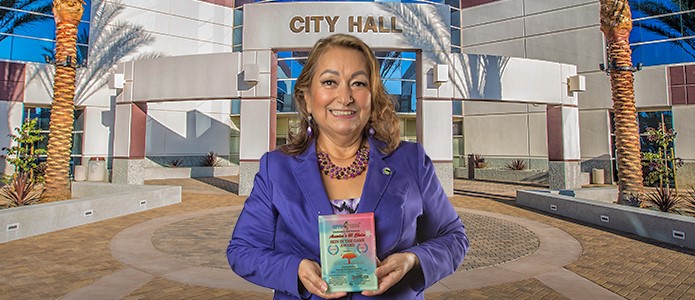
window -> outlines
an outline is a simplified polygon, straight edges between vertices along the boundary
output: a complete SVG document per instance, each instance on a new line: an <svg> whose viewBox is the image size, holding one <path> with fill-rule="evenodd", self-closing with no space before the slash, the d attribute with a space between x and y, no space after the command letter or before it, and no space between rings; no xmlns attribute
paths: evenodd
<svg viewBox="0 0 695 300"><path fill-rule="evenodd" d="M74 165L82 165L83 151L84 123L84 110L80 109L75 110L74 118L72 140L72 148L70 164L70 176L72 177L74 173ZM47 150L48 142L50 115L51 108L33 107L25 107L23 120L36 119L38 120L37 124L44 139L37 146ZM39 156L39 161L46 161L47 155Z"/></svg>
<svg viewBox="0 0 695 300"><path fill-rule="evenodd" d="M653 142L649 141L648 137L646 133L649 128L659 128L659 126L663 126L664 130L673 129L672 111L644 111L642 112L638 112L637 115L640 139L640 147L642 153L648 152L655 153L659 150L657 145ZM614 181L618 181L617 174L617 165L616 156L617 158L615 143L616 141L614 131L615 133L614 115L611 111L610 115L612 159L614 171ZM649 170L647 167L643 167L643 178L647 178ZM668 148L673 149L675 145L671 144ZM645 186L648 184L645 180Z"/></svg>
<svg viewBox="0 0 695 300"><path fill-rule="evenodd" d="M380 65L380 73L386 91L392 98L395 104L397 112L407 113L411 113L415 112L416 106L416 52L377 52L375 54ZM294 86L298 77L307 61L308 52L304 51L283 51L277 52L278 70L277 95L277 112L284 113L297 112L293 98Z"/></svg>
<svg viewBox="0 0 695 300"><path fill-rule="evenodd" d="M230 130L230 140L229 159L231 163L239 164L240 152L240 115L231 115L231 122L232 126Z"/></svg>
<svg viewBox="0 0 695 300"><path fill-rule="evenodd" d="M643 0L630 0L630 4L633 16L633 28L629 38L633 52L633 64L641 63L645 65L654 65L678 63L695 61L695 17L694 4L689 1L665 1ZM662 55L666 52L670 55Z"/></svg>
<svg viewBox="0 0 695 300"><path fill-rule="evenodd" d="M0 59L46 63L46 56L52 57L55 45L55 23L52 13L52 0L39 0L37 1L15 1L12 6L0 3ZM89 38L91 1L87 0L81 21L78 27L78 62L87 57Z"/></svg>

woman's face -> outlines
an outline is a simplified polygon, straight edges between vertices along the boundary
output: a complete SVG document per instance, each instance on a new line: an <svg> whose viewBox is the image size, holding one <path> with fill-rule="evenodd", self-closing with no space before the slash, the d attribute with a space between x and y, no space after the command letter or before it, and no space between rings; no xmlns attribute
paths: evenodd
<svg viewBox="0 0 695 300"><path fill-rule="evenodd" d="M305 95L308 113L312 114L315 122L318 126L322 135L326 134L330 138L350 138L360 134L368 122L371 111L371 97L370 76L366 58L357 50L340 47L331 47L319 57L309 88Z"/></svg>

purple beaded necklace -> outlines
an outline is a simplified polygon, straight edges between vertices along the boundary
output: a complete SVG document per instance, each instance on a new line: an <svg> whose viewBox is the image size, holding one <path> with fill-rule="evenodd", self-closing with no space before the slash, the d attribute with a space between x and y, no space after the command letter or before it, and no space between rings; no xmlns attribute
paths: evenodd
<svg viewBox="0 0 695 300"><path fill-rule="evenodd" d="M361 147L357 152L355 160L347 167L341 167L334 164L326 152L316 152L320 170L332 179L349 179L361 175L367 167L369 159L369 149L366 147Z"/></svg>

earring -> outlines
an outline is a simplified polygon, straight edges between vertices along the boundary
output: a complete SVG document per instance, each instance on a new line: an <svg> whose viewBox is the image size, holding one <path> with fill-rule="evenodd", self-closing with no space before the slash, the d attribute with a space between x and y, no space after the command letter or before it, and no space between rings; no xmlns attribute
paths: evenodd
<svg viewBox="0 0 695 300"><path fill-rule="evenodd" d="M312 127L311 127L313 122L313 118L311 114L308 115L308 120L307 135L310 139L312 137L313 133Z"/></svg>
<svg viewBox="0 0 695 300"><path fill-rule="evenodd" d="M375 134L375 130L374 128L370 126L369 130L368 131L371 137L372 136Z"/></svg>

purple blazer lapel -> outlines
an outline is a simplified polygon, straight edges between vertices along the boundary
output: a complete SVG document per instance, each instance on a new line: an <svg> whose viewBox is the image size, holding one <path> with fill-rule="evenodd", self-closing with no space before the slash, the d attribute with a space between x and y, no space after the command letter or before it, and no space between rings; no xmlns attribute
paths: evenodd
<svg viewBox="0 0 695 300"><path fill-rule="evenodd" d="M383 143L370 137L369 139L370 147L370 158L368 166L368 169L359 207L358 206L357 212L374 212L382 198L396 170L385 161L388 156L383 154L379 149L379 148L383 147Z"/></svg>
<svg viewBox="0 0 695 300"><path fill-rule="evenodd" d="M298 165L292 170L295 177L295 181L299 186L305 197L316 212L320 215L326 215L333 214L333 211L328 199L325 189L323 186L322 181L318 167L318 162L316 156L316 150L315 141L311 140L309 148L297 156L298 161Z"/></svg>

